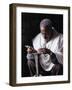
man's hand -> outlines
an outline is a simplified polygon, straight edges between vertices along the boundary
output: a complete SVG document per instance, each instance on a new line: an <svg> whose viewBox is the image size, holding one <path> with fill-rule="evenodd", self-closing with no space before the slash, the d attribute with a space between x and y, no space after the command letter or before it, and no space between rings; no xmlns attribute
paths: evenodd
<svg viewBox="0 0 72 90"><path fill-rule="evenodd" d="M37 52L34 48L30 47L28 49L27 47L27 52L30 53L36 53Z"/></svg>
<svg viewBox="0 0 72 90"><path fill-rule="evenodd" d="M44 53L42 54L50 54L51 52L51 50L46 48L40 48L39 50L38 48L38 53L40 54Z"/></svg>

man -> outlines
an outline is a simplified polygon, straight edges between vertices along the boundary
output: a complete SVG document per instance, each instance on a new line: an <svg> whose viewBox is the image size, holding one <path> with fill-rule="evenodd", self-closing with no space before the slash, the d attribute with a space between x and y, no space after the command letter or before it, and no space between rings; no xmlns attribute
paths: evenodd
<svg viewBox="0 0 72 90"><path fill-rule="evenodd" d="M52 25L52 23L50 19L43 19L40 23L40 33L32 40L33 44L33 48L31 47L27 49L28 55L27 53L28 65L30 71L30 75L33 76L36 74L35 60L35 56L34 53L37 53L38 57L38 64L39 74L43 76L54 75L62 75L63 73L63 35L58 33L57 30L56 32Z"/></svg>

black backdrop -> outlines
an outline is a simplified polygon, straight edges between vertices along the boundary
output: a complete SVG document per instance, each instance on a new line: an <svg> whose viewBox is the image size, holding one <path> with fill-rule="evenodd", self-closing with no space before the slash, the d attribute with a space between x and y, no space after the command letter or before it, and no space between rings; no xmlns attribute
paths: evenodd
<svg viewBox="0 0 72 90"><path fill-rule="evenodd" d="M21 30L22 34L21 32L22 36L21 34L22 37L21 39L22 41L22 49L21 47L22 51L22 55L21 53L22 57L22 70L21 68L22 74L21 72L22 77L26 77L29 76L29 70L27 64L26 53L27 55L26 48L23 46L28 45L32 46L32 40L40 31L39 24L40 26L40 21L45 18L49 18L52 22L53 25L58 32L63 33L63 15L53 14L45 14L31 13L22 13L21 16L21 24L22 22L21 27L22 32Z"/></svg>

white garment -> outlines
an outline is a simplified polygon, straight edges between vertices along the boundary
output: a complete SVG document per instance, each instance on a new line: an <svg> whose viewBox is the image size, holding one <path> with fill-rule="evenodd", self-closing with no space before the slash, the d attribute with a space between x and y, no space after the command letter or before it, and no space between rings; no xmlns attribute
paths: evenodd
<svg viewBox="0 0 72 90"><path fill-rule="evenodd" d="M55 54L57 58L59 63L62 64L63 64L63 51L62 53L63 47L63 35L62 34L58 34L55 30L54 32L51 40L46 43L41 33L38 34L33 40L33 46L35 50L38 50L40 48L45 48L45 47L49 49ZM54 65L51 61L50 56L49 54L41 54L40 56L40 60L39 60L42 67L45 71L50 71Z"/></svg>

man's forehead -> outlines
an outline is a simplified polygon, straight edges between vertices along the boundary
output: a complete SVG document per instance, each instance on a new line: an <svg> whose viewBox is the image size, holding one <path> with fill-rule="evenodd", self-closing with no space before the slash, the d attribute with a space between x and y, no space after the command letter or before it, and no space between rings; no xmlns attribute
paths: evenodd
<svg viewBox="0 0 72 90"><path fill-rule="evenodd" d="M41 26L40 29L42 31L49 31L48 27Z"/></svg>
<svg viewBox="0 0 72 90"><path fill-rule="evenodd" d="M45 27L41 26L41 28L40 26L41 30L45 30Z"/></svg>

